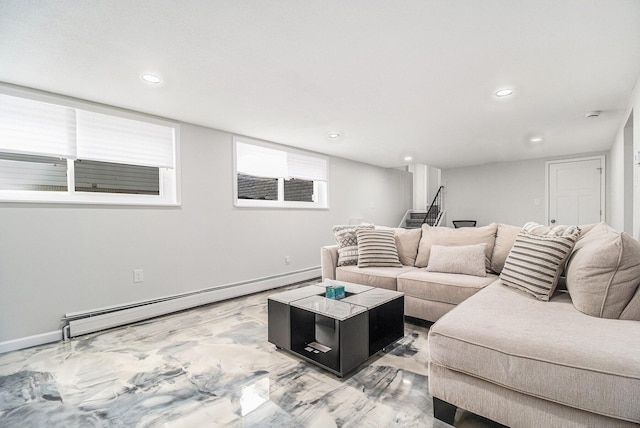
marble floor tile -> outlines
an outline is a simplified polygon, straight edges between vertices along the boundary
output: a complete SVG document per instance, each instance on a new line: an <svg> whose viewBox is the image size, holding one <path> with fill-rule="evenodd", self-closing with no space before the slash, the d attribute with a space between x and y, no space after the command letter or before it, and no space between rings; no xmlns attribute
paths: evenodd
<svg viewBox="0 0 640 428"><path fill-rule="evenodd" d="M267 296L280 289L226 301L70 340L0 355L0 427L358 427L426 427L443 428L449 426L433 419L427 379L428 349L426 339L429 323L406 322L404 337L349 376L340 378L276 348L267 341ZM492 422L459 410L456 425L463 427L492 427Z"/></svg>

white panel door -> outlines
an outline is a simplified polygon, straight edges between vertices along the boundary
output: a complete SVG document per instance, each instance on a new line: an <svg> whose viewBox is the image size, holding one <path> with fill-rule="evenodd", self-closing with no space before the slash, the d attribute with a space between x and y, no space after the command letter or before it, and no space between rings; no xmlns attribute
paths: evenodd
<svg viewBox="0 0 640 428"><path fill-rule="evenodd" d="M549 185L548 216L550 225L575 225L595 223L603 221L604 209L602 205L604 188L603 183L603 161L600 157L595 159L573 160L554 162L549 163L549 174L548 181Z"/></svg>

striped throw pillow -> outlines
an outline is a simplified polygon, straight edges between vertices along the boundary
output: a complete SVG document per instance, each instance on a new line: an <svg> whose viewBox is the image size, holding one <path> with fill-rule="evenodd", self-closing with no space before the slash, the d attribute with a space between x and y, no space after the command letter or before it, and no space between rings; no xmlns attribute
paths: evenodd
<svg viewBox="0 0 640 428"><path fill-rule="evenodd" d="M390 229L386 230L365 230L361 229L356 231L357 236L358 254L358 267L403 267L399 260L396 244L394 231Z"/></svg>
<svg viewBox="0 0 640 428"><path fill-rule="evenodd" d="M570 227L559 234L554 234L558 232L537 234L529 232L524 228L517 236L514 244L507 258L500 277L503 284L526 292L543 301L548 301L555 290L559 277L572 250L580 234L579 227Z"/></svg>
<svg viewBox="0 0 640 428"><path fill-rule="evenodd" d="M332 228L338 245L338 259L337 266L343 266L356 265L358 261L358 247L356 231L360 229L374 229L374 224L363 224L359 225L337 225Z"/></svg>

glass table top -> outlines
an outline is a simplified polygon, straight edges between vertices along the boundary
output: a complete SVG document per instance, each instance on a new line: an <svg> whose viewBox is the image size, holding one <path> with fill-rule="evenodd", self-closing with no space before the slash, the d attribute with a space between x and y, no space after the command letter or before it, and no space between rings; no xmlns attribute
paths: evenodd
<svg viewBox="0 0 640 428"><path fill-rule="evenodd" d="M404 296L402 292L379 288L373 288L373 289L341 299L341 302L354 304L365 307L369 309L379 306L399 297Z"/></svg>
<svg viewBox="0 0 640 428"><path fill-rule="evenodd" d="M294 301L305 298L311 296L317 296L321 295L324 296L325 292L325 287L318 285L311 285L275 294L269 296L268 299L276 301L287 304L289 304Z"/></svg>
<svg viewBox="0 0 640 428"><path fill-rule="evenodd" d="M268 299L340 320L344 320L357 314L384 304L403 295L401 292L340 281L326 280L321 284L311 285L271 295ZM348 296L340 300L325 298L325 285L343 285Z"/></svg>
<svg viewBox="0 0 640 428"><path fill-rule="evenodd" d="M367 311L366 307L350 303L343 301L346 299L338 300L330 299L320 296L312 296L289 303L293 307L300 308L318 314L342 321L356 315Z"/></svg>

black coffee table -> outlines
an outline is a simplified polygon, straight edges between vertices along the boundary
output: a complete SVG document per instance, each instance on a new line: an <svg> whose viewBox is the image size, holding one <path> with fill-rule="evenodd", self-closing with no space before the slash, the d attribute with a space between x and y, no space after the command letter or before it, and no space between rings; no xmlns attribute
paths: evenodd
<svg viewBox="0 0 640 428"><path fill-rule="evenodd" d="M346 298L339 300L324 298L325 288L320 285L313 285L271 295L268 299L268 340L279 348L292 353L341 377L355 369L382 349L404 336L404 294L400 292L338 281L337 283L345 286Z"/></svg>

